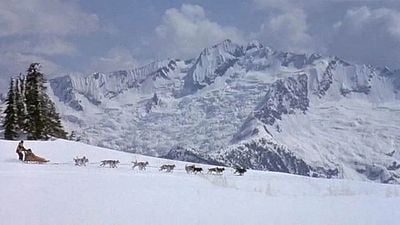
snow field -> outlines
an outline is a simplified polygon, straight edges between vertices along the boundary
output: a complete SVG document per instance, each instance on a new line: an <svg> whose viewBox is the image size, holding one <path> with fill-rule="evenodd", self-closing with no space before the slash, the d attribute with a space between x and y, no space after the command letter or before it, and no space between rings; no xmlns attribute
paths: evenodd
<svg viewBox="0 0 400 225"><path fill-rule="evenodd" d="M229 168L222 176L204 174L200 175L189 175L184 172L184 165L191 163L173 161L109 150L75 142L58 140L46 142L34 142L26 141L25 146L32 149L37 155L45 157L52 161L48 164L38 165L21 163L16 159L15 148L18 142L0 141L0 177L2 181L0 187L0 210L1 224L36 224L40 225L53 224L186 224L300 224L358 224L362 225L383 224L395 224L400 221L400 212L398 208L400 201L400 187L396 185L387 185L356 181L317 179L286 174L256 171L250 171L243 176L234 176ZM119 159L121 163L118 168L112 169L99 167L97 162L106 159ZM74 167L72 157L87 155L90 164L86 167ZM149 168L145 171L132 170L130 162L136 160L141 161L149 161ZM171 173L158 172L158 167L166 163L175 163L177 171ZM205 169L211 166L200 165Z"/></svg>

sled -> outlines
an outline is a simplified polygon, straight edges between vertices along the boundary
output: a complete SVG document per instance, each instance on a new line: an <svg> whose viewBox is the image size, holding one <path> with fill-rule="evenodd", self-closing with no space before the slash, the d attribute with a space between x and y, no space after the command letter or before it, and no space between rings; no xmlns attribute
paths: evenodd
<svg viewBox="0 0 400 225"><path fill-rule="evenodd" d="M24 162L29 163L46 163L50 161L46 159L35 155L32 151L26 151L25 153L25 157Z"/></svg>

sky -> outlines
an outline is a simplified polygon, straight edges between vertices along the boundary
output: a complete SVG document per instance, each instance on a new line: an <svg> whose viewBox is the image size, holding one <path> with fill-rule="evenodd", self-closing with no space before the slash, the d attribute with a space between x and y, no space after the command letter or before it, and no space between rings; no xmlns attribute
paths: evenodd
<svg viewBox="0 0 400 225"><path fill-rule="evenodd" d="M168 1L160 0L72 0L68 1L58 0L0 0L0 88L6 87L10 77L25 72L31 62L41 62L43 72L52 77L73 73L107 72L116 70L133 68L159 59L174 58L186 59L196 57L203 48L213 45L225 39L229 39L240 44L245 44L252 40L258 40L265 45L274 49L302 53L319 53L325 55L336 55L350 62L386 66L390 68L400 68L400 1L390 0L349 1L345 0L220 0L189 1L173 0Z"/></svg>

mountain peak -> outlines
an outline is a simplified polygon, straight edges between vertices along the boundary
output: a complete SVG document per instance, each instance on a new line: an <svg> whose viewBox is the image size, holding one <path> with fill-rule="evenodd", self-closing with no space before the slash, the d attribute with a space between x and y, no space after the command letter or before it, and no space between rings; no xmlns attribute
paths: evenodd
<svg viewBox="0 0 400 225"><path fill-rule="evenodd" d="M254 49L258 50L259 49L263 48L264 46L257 40L253 40L249 42L246 46L245 50L248 51Z"/></svg>
<svg viewBox="0 0 400 225"><path fill-rule="evenodd" d="M243 55L243 50L241 46L240 45L233 42L229 39L227 39L223 41L210 47L204 49L201 53L199 57L205 56L209 56L222 55L231 54L229 55L239 56Z"/></svg>

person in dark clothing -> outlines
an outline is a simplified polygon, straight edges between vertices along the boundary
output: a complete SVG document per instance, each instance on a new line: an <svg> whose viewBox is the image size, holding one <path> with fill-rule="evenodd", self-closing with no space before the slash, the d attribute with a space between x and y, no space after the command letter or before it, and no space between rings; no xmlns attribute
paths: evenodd
<svg viewBox="0 0 400 225"><path fill-rule="evenodd" d="M17 155L18 153L19 160L23 161L24 153L23 155L24 150L25 152L26 150L23 145L23 140L21 140L18 145L16 151Z"/></svg>

